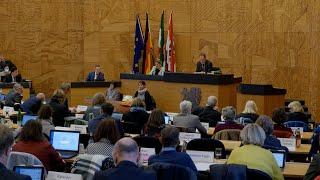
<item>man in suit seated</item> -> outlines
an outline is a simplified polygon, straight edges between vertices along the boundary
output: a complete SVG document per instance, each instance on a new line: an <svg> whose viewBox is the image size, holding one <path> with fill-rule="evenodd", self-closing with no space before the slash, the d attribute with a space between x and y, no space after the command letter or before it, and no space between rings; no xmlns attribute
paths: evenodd
<svg viewBox="0 0 320 180"><path fill-rule="evenodd" d="M199 61L197 63L196 72L202 72L207 73L213 71L213 66L211 61L210 63L210 61L206 59L206 54L204 53L200 53L199 57L200 57Z"/></svg>
<svg viewBox="0 0 320 180"><path fill-rule="evenodd" d="M95 69L94 71L89 73L87 77L86 81L105 81L104 75L105 74L101 72L101 68L99 64L97 64L96 66L95 64Z"/></svg>
<svg viewBox="0 0 320 180"><path fill-rule="evenodd" d="M0 76L3 77L9 75L12 71L13 68L17 68L11 61L6 59L3 54L0 53Z"/></svg>
<svg viewBox="0 0 320 180"><path fill-rule="evenodd" d="M6 106L10 106L12 107L16 104L21 104L21 101L23 97L23 86L20 84L19 83L15 83L12 90L10 90L8 94L6 96L5 100L5 104Z"/></svg>
<svg viewBox="0 0 320 180"><path fill-rule="evenodd" d="M42 104L42 103L45 99L45 94L43 93L38 93L37 95L30 98L25 101L21 106L22 110L28 114L37 114Z"/></svg>
<svg viewBox="0 0 320 180"><path fill-rule="evenodd" d="M207 100L207 102L206 106L203 111L199 114L199 118L201 122L205 122L209 123L210 128L211 127L215 127L217 123L217 122L221 120L221 114L218 110L217 103L218 101L216 97L214 96L209 96Z"/></svg>
<svg viewBox="0 0 320 180"><path fill-rule="evenodd" d="M113 159L117 167L103 171L100 171L96 172L93 178L95 180L113 179L118 180L155 180L157 175L153 172L151 172L145 171L137 166L137 162L139 157L139 149L137 144L133 139L129 138L121 138L114 146L114 148L112 153L113 155Z"/></svg>
<svg viewBox="0 0 320 180"><path fill-rule="evenodd" d="M21 75L16 67L13 67L11 73L9 75L5 76L3 82L7 83L22 82L22 78Z"/></svg>
<svg viewBox="0 0 320 180"><path fill-rule="evenodd" d="M6 179L11 180L31 180L30 176L22 175L16 173L7 169L5 166L7 163L8 157L11 151L11 148L14 142L14 138L11 130L7 127L3 125L0 125L0 173L1 177L0 178L6 180Z"/></svg>

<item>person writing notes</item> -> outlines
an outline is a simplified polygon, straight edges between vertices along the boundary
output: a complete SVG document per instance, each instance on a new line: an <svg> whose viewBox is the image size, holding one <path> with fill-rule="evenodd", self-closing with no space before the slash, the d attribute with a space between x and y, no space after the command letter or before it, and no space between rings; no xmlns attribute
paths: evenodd
<svg viewBox="0 0 320 180"><path fill-rule="evenodd" d="M213 66L211 61L210 63L210 61L206 59L206 54L204 53L200 53L199 57L199 61L197 63L196 72L202 72L207 73L213 71Z"/></svg>
<svg viewBox="0 0 320 180"><path fill-rule="evenodd" d="M97 64L96 66L95 64L95 68L94 71L89 73L87 77L86 81L105 81L104 74L105 73L101 72L101 68L99 64Z"/></svg>

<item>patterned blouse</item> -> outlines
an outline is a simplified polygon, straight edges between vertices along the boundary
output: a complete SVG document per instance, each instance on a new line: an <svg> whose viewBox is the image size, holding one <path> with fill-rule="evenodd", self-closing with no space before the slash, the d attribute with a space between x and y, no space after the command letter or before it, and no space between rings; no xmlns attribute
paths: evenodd
<svg viewBox="0 0 320 180"><path fill-rule="evenodd" d="M103 138L98 142L92 143L88 145L87 150L87 154L103 155L107 156L112 157L112 153L114 145L112 145L110 141L107 139Z"/></svg>

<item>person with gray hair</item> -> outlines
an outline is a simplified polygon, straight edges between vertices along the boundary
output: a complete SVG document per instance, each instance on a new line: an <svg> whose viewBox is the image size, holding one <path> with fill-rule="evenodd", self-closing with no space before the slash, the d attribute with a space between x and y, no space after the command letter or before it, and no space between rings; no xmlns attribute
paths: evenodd
<svg viewBox="0 0 320 180"><path fill-rule="evenodd" d="M151 172L145 171L137 166L139 157L139 148L137 144L133 139L129 138L123 138L119 140L118 140L114 146L114 148L112 153L114 162L115 162L116 167L102 171L96 172L93 178L95 180L113 179L122 180L127 180L128 178L131 180L137 180L146 179L155 180L157 175L153 172Z"/></svg>
<svg viewBox="0 0 320 180"><path fill-rule="evenodd" d="M255 123L262 127L265 132L266 136L266 138L264 142L264 146L268 147L277 148L282 148L280 141L276 137L272 135L274 129L274 125L273 122L269 116L264 115L260 115L256 121Z"/></svg>
<svg viewBox="0 0 320 180"><path fill-rule="evenodd" d="M209 123L210 128L211 127L215 127L218 121L220 121L221 117L221 113L218 110L217 104L218 102L217 98L214 96L209 96L207 100L207 102L206 106L203 110L199 115L199 118L201 122L204 122Z"/></svg>
<svg viewBox="0 0 320 180"><path fill-rule="evenodd" d="M16 82L13 86L13 89L9 91L9 92L6 96L5 101L5 105L8 106L12 107L16 104L21 104L21 103L23 96L23 86L21 84L17 83Z"/></svg>
<svg viewBox="0 0 320 180"><path fill-rule="evenodd" d="M220 131L224 130L233 129L233 130L236 129L241 130L243 129L243 125L239 124L235 122L236 111L234 107L230 106L227 106L223 108L222 107L221 116L225 122L221 124L219 124L215 127L214 134L215 134Z"/></svg>
<svg viewBox="0 0 320 180"><path fill-rule="evenodd" d="M160 140L162 145L162 149L160 153L158 155L154 155L150 157L149 156L148 165L151 165L155 163L166 163L175 164L190 168L196 175L197 173L197 169L194 163L188 154L187 154L183 152L177 152L176 149L180 142L179 137L179 130L173 126L166 126L161 132L161 138Z"/></svg>
<svg viewBox="0 0 320 180"><path fill-rule="evenodd" d="M1 124L0 125L0 167L1 177L0 179L5 179L24 180L31 180L31 178L30 177L25 175L21 175L7 169L5 165L7 164L9 154L10 154L12 146L14 142L14 138L11 130L7 127Z"/></svg>
<svg viewBox="0 0 320 180"><path fill-rule="evenodd" d="M232 151L227 161L227 164L237 164L246 165L248 169L253 169L261 171L267 174L274 180L283 180L284 178L280 169L275 159L270 151L263 148L262 147L265 141L266 135L263 129L259 125L251 123L245 126L241 132L240 136L242 141L243 146L237 148Z"/></svg>
<svg viewBox="0 0 320 180"><path fill-rule="evenodd" d="M93 96L92 101L92 105L89 107L87 109L83 117L84 120L89 121L90 119L88 118L90 118L89 114L93 113L93 117L96 117L100 115L101 113L101 108L102 104L106 103L106 99L103 93L99 92L100 93L97 93Z"/></svg>
<svg viewBox="0 0 320 180"><path fill-rule="evenodd" d="M177 127L185 129L188 132L192 132L192 133L196 131L197 128L199 132L203 134L207 134L207 130L203 127L200 121L198 116L191 114L192 104L190 101L187 101L185 100L180 103L180 113L177 115L173 117L173 125Z"/></svg>

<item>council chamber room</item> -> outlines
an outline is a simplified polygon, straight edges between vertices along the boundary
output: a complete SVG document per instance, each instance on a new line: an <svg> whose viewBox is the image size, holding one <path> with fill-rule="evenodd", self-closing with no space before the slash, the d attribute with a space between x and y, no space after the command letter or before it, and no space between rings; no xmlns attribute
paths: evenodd
<svg viewBox="0 0 320 180"><path fill-rule="evenodd" d="M0 7L0 180L148 180L245 180L320 179L320 80L319 76L320 62L320 1L282 0L181 0L2 0Z"/></svg>

